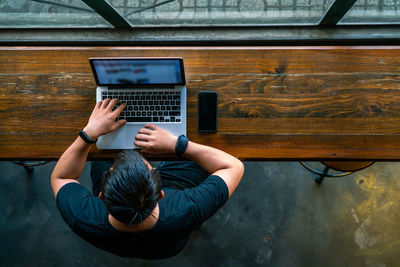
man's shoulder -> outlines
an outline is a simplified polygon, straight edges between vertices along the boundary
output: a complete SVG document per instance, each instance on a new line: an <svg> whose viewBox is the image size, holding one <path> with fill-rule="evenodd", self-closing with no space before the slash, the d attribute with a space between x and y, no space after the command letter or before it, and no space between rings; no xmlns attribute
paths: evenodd
<svg viewBox="0 0 400 267"><path fill-rule="evenodd" d="M164 188L165 194L165 198L159 201L160 209L160 218L161 225L165 224L171 227L177 226L178 227L196 228L213 214L221 207L222 207L228 198L229 194L226 184L219 176L210 176L201 184L195 187L183 190L168 188Z"/></svg>
<svg viewBox="0 0 400 267"><path fill-rule="evenodd" d="M172 188L163 188L166 197L159 202L162 204L182 209L190 206L203 204L203 202L198 200L198 196L201 195L205 196L210 195L218 196L222 199L227 199L229 195L228 189L226 184L220 177L215 175L211 175L200 184L196 186L191 188L187 188L183 190Z"/></svg>
<svg viewBox="0 0 400 267"><path fill-rule="evenodd" d="M103 202L97 197L93 196L89 190L83 186L77 183L68 183L61 188L58 193L56 198L57 206L63 218L67 223L70 227L74 228L79 226L78 224L84 221L93 224L99 223L104 224L104 218L107 214L107 211Z"/></svg>

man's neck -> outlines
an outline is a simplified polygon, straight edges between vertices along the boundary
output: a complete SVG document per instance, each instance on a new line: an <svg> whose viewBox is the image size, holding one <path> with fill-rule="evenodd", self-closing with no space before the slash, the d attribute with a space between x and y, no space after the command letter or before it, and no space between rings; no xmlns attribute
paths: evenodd
<svg viewBox="0 0 400 267"><path fill-rule="evenodd" d="M118 231L129 232L139 232L153 228L156 224L158 220L159 216L159 208L158 203L155 208L151 214L140 224L126 224L121 222L116 219L110 214L109 213L108 219L111 225L114 229Z"/></svg>

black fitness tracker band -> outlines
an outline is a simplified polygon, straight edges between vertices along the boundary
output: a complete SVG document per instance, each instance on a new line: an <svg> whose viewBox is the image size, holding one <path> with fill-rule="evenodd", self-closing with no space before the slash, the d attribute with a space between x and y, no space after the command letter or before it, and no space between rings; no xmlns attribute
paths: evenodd
<svg viewBox="0 0 400 267"><path fill-rule="evenodd" d="M181 156L186 150L188 143L188 138L184 135L180 135L177 140L175 148L175 153L177 156Z"/></svg>
<svg viewBox="0 0 400 267"><path fill-rule="evenodd" d="M79 135L85 142L89 144L93 144L97 142L98 139L94 140L94 141L89 138L86 133L82 130L80 130Z"/></svg>

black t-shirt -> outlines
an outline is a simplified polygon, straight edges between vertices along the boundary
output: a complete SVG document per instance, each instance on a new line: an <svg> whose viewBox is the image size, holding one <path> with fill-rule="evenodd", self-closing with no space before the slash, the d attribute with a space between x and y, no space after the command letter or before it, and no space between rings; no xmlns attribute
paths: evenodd
<svg viewBox="0 0 400 267"><path fill-rule="evenodd" d="M189 238L192 231L197 228L217 211L228 200L228 187L220 177L214 175L209 177L196 187L183 190L171 188L163 188L165 194L164 198L159 200L159 218L156 224L152 229L136 233L116 231L108 221L108 212L102 200L93 196L88 189L77 183L69 183L63 186L59 191L56 199L58 208L63 218L73 231L88 242L97 247L123 257L154 259L172 257L182 250Z"/></svg>

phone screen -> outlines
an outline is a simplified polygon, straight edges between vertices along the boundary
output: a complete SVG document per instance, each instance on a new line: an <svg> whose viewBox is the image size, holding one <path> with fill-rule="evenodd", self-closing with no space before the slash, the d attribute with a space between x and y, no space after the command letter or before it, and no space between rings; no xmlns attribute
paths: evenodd
<svg viewBox="0 0 400 267"><path fill-rule="evenodd" d="M198 132L217 132L217 92L212 92L199 92L198 97L198 105L199 103L198 109L199 113L198 122Z"/></svg>

